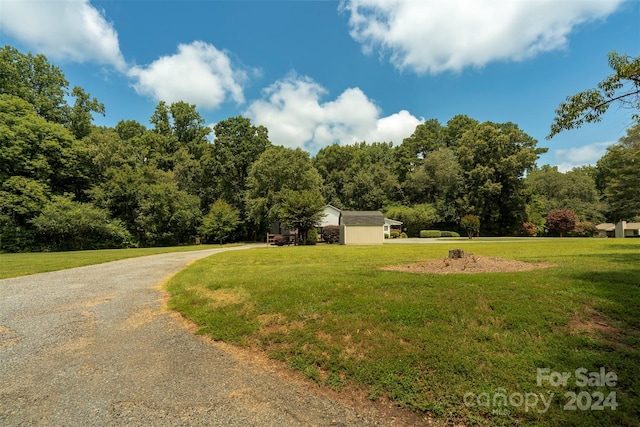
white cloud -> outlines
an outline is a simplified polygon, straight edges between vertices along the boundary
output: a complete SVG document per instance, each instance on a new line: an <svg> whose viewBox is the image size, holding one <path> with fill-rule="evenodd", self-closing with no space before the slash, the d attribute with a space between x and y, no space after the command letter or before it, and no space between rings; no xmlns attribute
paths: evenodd
<svg viewBox="0 0 640 427"><path fill-rule="evenodd" d="M419 74L461 70L469 66L481 67L490 62L501 60L521 60L543 52L559 49L566 45L568 36L576 25L605 17L614 12L624 0L576 1L536 0L532 1L500 0L479 1L475 0L343 0L339 8L349 14L350 35L369 53L378 47L399 70L409 69Z"/></svg>
<svg viewBox="0 0 640 427"><path fill-rule="evenodd" d="M111 23L107 22L103 13L91 5L88 0L58 1L10 0L0 0L0 29L5 33L21 41L35 50L52 58L82 62L89 61L112 66L121 71L127 68L119 47L118 35Z"/></svg>
<svg viewBox="0 0 640 427"><path fill-rule="evenodd" d="M578 147L573 147L566 149L559 149L555 150L555 157L558 163L558 168L561 172L565 172L579 166L595 164L606 152L606 148L615 142L600 142Z"/></svg>
<svg viewBox="0 0 640 427"><path fill-rule="evenodd" d="M170 103L180 101L192 103L204 108L217 108L229 95L236 103L244 103L244 98L242 84L247 78L246 72L233 68L229 56L212 45L201 41L195 41L189 44L179 44L177 54L161 57L147 66L133 66L128 74L136 81L133 86L138 93L149 96L156 100L162 100Z"/></svg>
<svg viewBox="0 0 640 427"><path fill-rule="evenodd" d="M405 110L387 117L380 118L380 109L358 88L348 88L334 100L322 103L321 98L328 91L308 77L291 76L273 84L264 90L265 97L251 103L245 114L257 124L266 126L269 130L270 140L276 144L292 147L303 147L313 152L322 147L335 143L345 144L362 141L373 142L382 141L400 143L403 138L411 135L420 121Z"/></svg>

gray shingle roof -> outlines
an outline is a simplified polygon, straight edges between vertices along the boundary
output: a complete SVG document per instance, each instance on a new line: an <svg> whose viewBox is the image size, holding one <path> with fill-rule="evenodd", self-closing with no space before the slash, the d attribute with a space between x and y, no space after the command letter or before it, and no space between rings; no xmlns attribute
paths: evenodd
<svg viewBox="0 0 640 427"><path fill-rule="evenodd" d="M384 219L384 215L379 211L342 211L340 218L340 224L348 225L355 226L353 225L372 226L381 226L385 223Z"/></svg>

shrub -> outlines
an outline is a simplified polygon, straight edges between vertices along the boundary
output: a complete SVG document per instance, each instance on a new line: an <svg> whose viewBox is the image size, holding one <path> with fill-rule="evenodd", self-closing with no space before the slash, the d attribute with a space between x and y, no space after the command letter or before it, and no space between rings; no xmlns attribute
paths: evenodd
<svg viewBox="0 0 640 427"><path fill-rule="evenodd" d="M442 231L441 233L441 237L460 237L459 233L451 231Z"/></svg>
<svg viewBox="0 0 640 427"><path fill-rule="evenodd" d="M229 239L232 234L237 228L240 222L240 212L224 200L218 198L210 207L208 214L204 216L202 224L198 230L206 240L222 244L225 240Z"/></svg>
<svg viewBox="0 0 640 427"><path fill-rule="evenodd" d="M385 233L384 236L385 239L389 239L390 237L388 233Z"/></svg>
<svg viewBox="0 0 640 427"><path fill-rule="evenodd" d="M420 233L420 237L423 238L438 238L442 236L442 235L441 231L437 230L421 230Z"/></svg>
<svg viewBox="0 0 640 427"><path fill-rule="evenodd" d="M107 210L99 208L89 203L76 202L71 197L63 196L54 196L49 204L45 206L40 214L31 221L37 235L43 245L43 249L54 250L70 250L120 248L133 246L132 237L130 233L119 219L111 219Z"/></svg>
<svg viewBox="0 0 640 427"><path fill-rule="evenodd" d="M597 228L592 222L586 221L584 222L578 222L573 230L572 235L579 237L594 237L597 233Z"/></svg>
<svg viewBox="0 0 640 427"><path fill-rule="evenodd" d="M537 235L538 230L536 225L530 222L524 222L522 228L522 235L529 237L532 237Z"/></svg>
<svg viewBox="0 0 640 427"><path fill-rule="evenodd" d="M391 238L398 238L400 235L401 234L397 231L391 231Z"/></svg>
<svg viewBox="0 0 640 427"><path fill-rule="evenodd" d="M324 226L322 233L322 237L324 241L331 244L335 243L339 243L340 235L340 230L339 226L330 225L325 227Z"/></svg>
<svg viewBox="0 0 640 427"><path fill-rule="evenodd" d="M408 238L408 235L404 232L403 232L400 234L400 238Z"/></svg>
<svg viewBox="0 0 640 427"><path fill-rule="evenodd" d="M314 228L315 229L310 229L307 234L306 245L316 245L318 241L318 234L316 229Z"/></svg>

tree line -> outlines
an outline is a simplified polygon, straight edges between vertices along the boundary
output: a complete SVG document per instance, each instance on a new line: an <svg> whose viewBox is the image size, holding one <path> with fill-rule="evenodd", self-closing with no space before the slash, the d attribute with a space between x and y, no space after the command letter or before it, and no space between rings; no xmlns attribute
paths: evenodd
<svg viewBox="0 0 640 427"><path fill-rule="evenodd" d="M417 126L414 133L397 146L387 142L357 143L324 147L314 156L299 148L292 149L273 144L264 126L256 126L246 117L231 117L208 128L194 105L184 102L158 103L147 125L125 119L113 127L93 126L93 114L105 114L105 106L78 86L71 89L63 73L43 55L25 54L8 45L0 51L0 251L59 250L184 244L199 241L261 240L272 221L279 221L305 231L312 228L325 203L352 210L382 210L389 216L404 222L409 235L417 235L420 229L435 227L458 229L461 217L471 214L478 217L484 235L510 235L522 233L523 223L531 223L543 229L546 215L554 209L573 209L580 221L631 219L640 212L637 198L637 168L629 167L629 158L638 160L640 125L636 126L593 167L583 167L564 173L551 166L536 167L537 158L547 150L537 146L537 141L513 123L480 122L461 114L442 124L433 118Z"/></svg>

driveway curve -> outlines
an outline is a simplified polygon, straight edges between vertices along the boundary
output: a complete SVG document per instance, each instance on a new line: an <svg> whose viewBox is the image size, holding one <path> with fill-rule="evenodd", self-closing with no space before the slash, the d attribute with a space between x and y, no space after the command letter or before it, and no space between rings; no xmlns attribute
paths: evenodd
<svg viewBox="0 0 640 427"><path fill-rule="evenodd" d="M227 248L156 255L11 279L0 280L0 425L53 425L57 426L126 425L288 426L311 425L386 425L389 420L379 420L375 410L346 406L318 393L304 383L289 380L274 370L265 369L236 357L224 348L190 332L179 318L163 309L163 294L158 285L193 261L226 250L244 250L251 245Z"/></svg>

